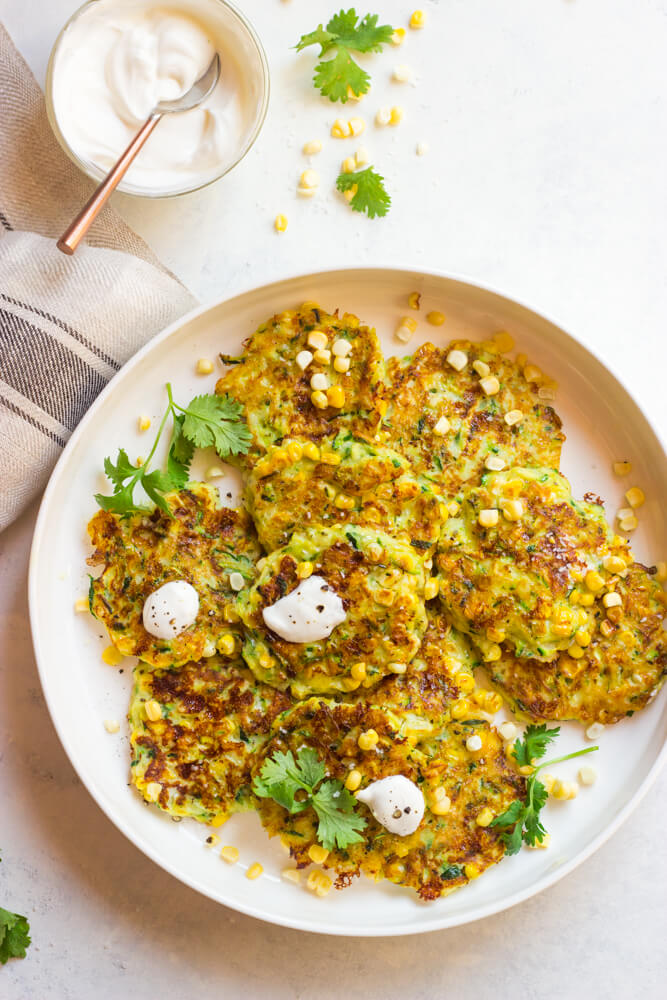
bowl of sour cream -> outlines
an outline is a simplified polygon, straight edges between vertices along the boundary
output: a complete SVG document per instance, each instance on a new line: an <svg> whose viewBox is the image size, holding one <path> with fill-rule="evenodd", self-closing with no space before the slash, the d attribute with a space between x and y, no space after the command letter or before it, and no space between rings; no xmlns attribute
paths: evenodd
<svg viewBox="0 0 667 1000"><path fill-rule="evenodd" d="M47 70L46 95L48 117L57 139L73 161L95 181L103 179L159 101L179 99L204 72L216 52L220 55L221 73L215 89L199 107L164 117L132 164L117 190L130 194L156 198L183 194L206 186L230 171L245 156L259 134L268 107L269 79L267 58L258 36L244 16L225 0L89 0L66 23L54 45Z"/></svg>

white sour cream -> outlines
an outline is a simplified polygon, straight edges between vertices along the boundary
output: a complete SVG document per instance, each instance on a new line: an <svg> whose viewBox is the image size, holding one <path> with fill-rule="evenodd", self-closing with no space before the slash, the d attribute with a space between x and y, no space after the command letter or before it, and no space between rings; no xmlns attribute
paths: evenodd
<svg viewBox="0 0 667 1000"><path fill-rule="evenodd" d="M316 641L328 637L336 626L342 623L346 618L343 602L338 595L321 576L313 575L300 583L291 593L280 599L274 604L263 609L264 622L275 633L287 641L295 643L304 643Z"/></svg>
<svg viewBox="0 0 667 1000"><path fill-rule="evenodd" d="M423 794L416 784L403 775L392 775L372 783L356 795L357 799L367 805L375 819L390 832L402 836L407 836L415 832L423 818L425 807Z"/></svg>
<svg viewBox="0 0 667 1000"><path fill-rule="evenodd" d="M181 580L167 583L160 587L146 599L143 609L143 623L146 630L156 638L167 640L174 638L195 622L199 608L199 598L196 590L188 582Z"/></svg>
<svg viewBox="0 0 667 1000"><path fill-rule="evenodd" d="M217 176L225 166L233 164L244 145L256 119L257 95L242 75L235 53L242 59L247 54L214 18L214 11L225 9L204 0L184 0L181 10L149 0L97 0L67 27L60 44L53 64L52 95L55 116L63 137L80 159L107 172L159 101L179 99L206 70L216 51L221 55L221 76L216 88L201 106L185 112L164 116L128 171L120 187L137 192L173 192L198 186Z"/></svg>

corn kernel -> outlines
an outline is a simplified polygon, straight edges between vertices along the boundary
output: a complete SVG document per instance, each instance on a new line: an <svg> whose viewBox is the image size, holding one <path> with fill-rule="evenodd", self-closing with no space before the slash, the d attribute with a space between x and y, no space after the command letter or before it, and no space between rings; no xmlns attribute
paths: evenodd
<svg viewBox="0 0 667 1000"><path fill-rule="evenodd" d="M667 579L667 562L659 561L655 567L655 579L659 582L665 582Z"/></svg>
<svg viewBox="0 0 667 1000"><path fill-rule="evenodd" d="M584 649L579 645L575 642L569 646L567 651L570 657L574 659L581 659L584 655Z"/></svg>
<svg viewBox="0 0 667 1000"><path fill-rule="evenodd" d="M619 477L623 477L629 474L632 470L632 466L630 462L626 461L622 461L618 462L613 462L613 470L615 474Z"/></svg>
<svg viewBox="0 0 667 1000"><path fill-rule="evenodd" d="M385 126L389 124L391 117L391 112L389 108L383 107L378 110L375 117L375 124L378 126Z"/></svg>
<svg viewBox="0 0 667 1000"><path fill-rule="evenodd" d="M196 366L196 370L197 374L203 375L207 375L212 373L214 369L214 366L212 361L208 359L198 359Z"/></svg>
<svg viewBox="0 0 667 1000"><path fill-rule="evenodd" d="M608 639L614 632L614 627L612 623L605 619L601 622L599 627L602 634Z"/></svg>
<svg viewBox="0 0 667 1000"><path fill-rule="evenodd" d="M491 455L486 458L485 463L485 469L492 471L502 471L505 467L505 461L501 458L495 455Z"/></svg>
<svg viewBox="0 0 667 1000"><path fill-rule="evenodd" d="M625 568L625 562L621 557L610 555L603 560L603 565L606 570L611 573L614 574L622 572Z"/></svg>
<svg viewBox="0 0 667 1000"><path fill-rule="evenodd" d="M240 617L238 613L235 608L230 605L226 605L223 611L223 617L226 622L231 623L235 623L239 621ZM258 562L258 569L260 568Z"/></svg>
<svg viewBox="0 0 667 1000"><path fill-rule="evenodd" d="M80 613L89 611L89 599L86 597L78 597L74 603L74 608L75 612Z"/></svg>
<svg viewBox="0 0 667 1000"><path fill-rule="evenodd" d="M500 659L502 655L502 651L501 647L497 644L492 644L487 650L484 655L484 662L494 662Z"/></svg>
<svg viewBox="0 0 667 1000"><path fill-rule="evenodd" d="M413 12L409 20L409 26L414 30L422 29L425 25L426 21L426 16L423 10L419 9Z"/></svg>
<svg viewBox="0 0 667 1000"><path fill-rule="evenodd" d="M499 513L497 509L483 509L479 511L478 520L479 524L483 527L492 527L498 525Z"/></svg>
<svg viewBox="0 0 667 1000"><path fill-rule="evenodd" d="M523 421L524 417L523 412L517 409L514 409L509 411L505 414L504 419L505 423L509 426L513 426Z"/></svg>
<svg viewBox="0 0 667 1000"><path fill-rule="evenodd" d="M523 765L518 768L520 774L524 776L530 776L534 771L534 767L531 765Z"/></svg>
<svg viewBox="0 0 667 1000"><path fill-rule="evenodd" d="M456 684L459 690L463 694L469 694L475 689L475 681L473 675L461 671L456 676Z"/></svg>
<svg viewBox="0 0 667 1000"><path fill-rule="evenodd" d="M488 364L478 359L472 362L472 366L476 373L482 377L487 377L490 373L490 368Z"/></svg>
<svg viewBox="0 0 667 1000"><path fill-rule="evenodd" d="M404 83L408 82L411 78L412 73L410 67L404 64L402 64L395 67L392 73L393 82Z"/></svg>
<svg viewBox="0 0 667 1000"><path fill-rule="evenodd" d="M404 324L400 324L397 328L395 332L395 336L401 343L405 343L409 342L414 334L414 331Z"/></svg>
<svg viewBox="0 0 667 1000"><path fill-rule="evenodd" d="M151 782L146 785L144 795L147 800L153 802L157 802L162 791L162 785L157 782Z"/></svg>
<svg viewBox="0 0 667 1000"><path fill-rule="evenodd" d="M347 339L339 338L333 342L331 350L334 356L341 357L347 357L352 350L352 345Z"/></svg>
<svg viewBox="0 0 667 1000"><path fill-rule="evenodd" d="M342 161L341 168L341 173L351 173L355 172L356 168L356 162L354 156L348 156Z"/></svg>
<svg viewBox="0 0 667 1000"><path fill-rule="evenodd" d="M605 728L604 724L598 723L592 723L586 730L585 735L589 740L594 741L600 737L603 732Z"/></svg>
<svg viewBox="0 0 667 1000"><path fill-rule="evenodd" d="M635 530L638 526L638 520L635 515L630 515L619 520L619 525L622 531L628 533Z"/></svg>
<svg viewBox="0 0 667 1000"><path fill-rule="evenodd" d="M360 786L362 779L362 775L360 771L356 769L352 769L348 774L344 784L347 789L352 792L356 791Z"/></svg>
<svg viewBox="0 0 667 1000"><path fill-rule="evenodd" d="M343 192L343 196L346 201L351 202L356 194L359 186L355 184L347 190Z"/></svg>
<svg viewBox="0 0 667 1000"><path fill-rule="evenodd" d="M352 510L355 506L355 502L354 498L343 493L339 493L335 498L334 503L335 507L340 510Z"/></svg>
<svg viewBox="0 0 667 1000"><path fill-rule="evenodd" d="M358 745L361 750L368 751L375 748L379 740L377 732L373 729L370 729L361 733L358 738Z"/></svg>
<svg viewBox="0 0 667 1000"><path fill-rule="evenodd" d="M314 870L309 873L306 883L307 887L317 895L321 897L325 896L330 890L332 886L332 881L325 873L319 870Z"/></svg>
<svg viewBox="0 0 667 1000"><path fill-rule="evenodd" d="M569 800L573 799L578 795L579 787L575 782L569 782L556 779L554 782L551 794L555 800Z"/></svg>
<svg viewBox="0 0 667 1000"><path fill-rule="evenodd" d="M426 583L424 589L424 597L426 601L431 600L437 596L439 589L439 582L437 578L430 578Z"/></svg>
<svg viewBox="0 0 667 1000"><path fill-rule="evenodd" d="M441 436L447 433L451 428L451 424L447 417L443 415L438 420L433 428L433 432L437 435Z"/></svg>
<svg viewBox="0 0 667 1000"><path fill-rule="evenodd" d="M354 159L356 168L360 168L366 166L370 161L370 154L368 150L364 147L360 147L354 154Z"/></svg>
<svg viewBox="0 0 667 1000"><path fill-rule="evenodd" d="M427 322L431 325L438 327L444 325L446 318L444 314L439 311L435 310L429 312L426 316Z"/></svg>
<svg viewBox="0 0 667 1000"><path fill-rule="evenodd" d="M645 493L638 487L632 487L624 494L631 508L635 509L641 506L645 501Z"/></svg>
<svg viewBox="0 0 667 1000"><path fill-rule="evenodd" d="M259 666L266 670L270 669L273 665L273 659L268 653L264 652L259 655Z"/></svg>
<svg viewBox="0 0 667 1000"><path fill-rule="evenodd" d="M331 130L331 137L339 139L348 138L351 134L348 123L339 118L334 121Z"/></svg>
<svg viewBox="0 0 667 1000"><path fill-rule="evenodd" d="M469 880L473 880L479 877L480 871L478 867L471 863L469 863L464 866L464 874Z"/></svg>
<svg viewBox="0 0 667 1000"><path fill-rule="evenodd" d="M510 499L501 501L501 509L505 518L510 521L516 521L521 519L524 514L524 506L522 501L518 499Z"/></svg>
<svg viewBox="0 0 667 1000"><path fill-rule="evenodd" d="M483 743L481 737L475 733L467 738L466 743L466 748L471 752L478 752L482 749Z"/></svg>
<svg viewBox="0 0 667 1000"><path fill-rule="evenodd" d="M296 564L296 574L298 579L303 580L308 578L312 575L314 568L313 563L309 561L303 561Z"/></svg>
<svg viewBox="0 0 667 1000"><path fill-rule="evenodd" d="M107 733L114 734L118 732L120 728L120 723L116 720L110 720L108 719L104 721L104 727Z"/></svg>
<svg viewBox="0 0 667 1000"><path fill-rule="evenodd" d="M361 683L361 681L350 678L344 678L341 682L342 687L344 691L349 692L353 691L358 689ZM295 694L295 697L299 697L299 696Z"/></svg>
<svg viewBox="0 0 667 1000"><path fill-rule="evenodd" d="M321 409L326 409L328 406L328 402L326 394L322 391L318 390L319 391L314 391L311 395L311 401L316 408Z"/></svg>
<svg viewBox="0 0 667 1000"><path fill-rule="evenodd" d="M543 400L548 401L556 400L556 395L555 389L550 387L541 386L538 390L538 397Z"/></svg>
<svg viewBox="0 0 667 1000"><path fill-rule="evenodd" d="M317 445L312 442L308 442L303 445L303 453L305 457L312 461L318 461L320 458L320 450Z"/></svg>
<svg viewBox="0 0 667 1000"><path fill-rule="evenodd" d="M584 648L590 645L592 638L590 632L584 629L579 629L575 634L575 641L580 647Z"/></svg>
<svg viewBox="0 0 667 1000"><path fill-rule="evenodd" d="M391 126L395 126L403 120L404 116L404 109L400 106L395 106L391 108L390 113L389 123Z"/></svg>
<svg viewBox="0 0 667 1000"><path fill-rule="evenodd" d="M496 376L489 375L480 379L480 384L486 396L496 395L500 390L500 383Z"/></svg>
<svg viewBox="0 0 667 1000"><path fill-rule="evenodd" d="M593 605L595 601L595 597L593 593L584 593L580 595L579 602L580 606L589 607Z"/></svg>
<svg viewBox="0 0 667 1000"><path fill-rule="evenodd" d="M303 447L299 441L291 441L287 446L287 453L289 458L292 463L298 462L303 457Z"/></svg>
<svg viewBox="0 0 667 1000"><path fill-rule="evenodd" d="M583 766L579 769L578 776L580 783L586 786L591 786L597 780L597 772L592 766Z"/></svg>
<svg viewBox="0 0 667 1000"><path fill-rule="evenodd" d="M350 366L350 359L347 357L340 357L338 356L334 358L333 366L335 371L339 373L345 373L349 370Z"/></svg>
<svg viewBox="0 0 667 1000"><path fill-rule="evenodd" d="M493 335L493 341L499 353L505 353L513 349L515 345L513 337L506 331L499 331Z"/></svg>
<svg viewBox="0 0 667 1000"><path fill-rule="evenodd" d="M322 150L323 146L322 141L318 140L312 140L305 143L302 150L304 154L309 156L318 154Z"/></svg>
<svg viewBox="0 0 667 1000"><path fill-rule="evenodd" d="M246 871L245 876L248 880L255 880L261 876L264 870L262 865L258 862L254 862Z"/></svg>
<svg viewBox="0 0 667 1000"><path fill-rule="evenodd" d="M352 665L350 669L350 673L353 678L357 680L364 680L367 674L367 668L366 663L361 661Z"/></svg>
<svg viewBox="0 0 667 1000"><path fill-rule="evenodd" d="M139 432L143 432L149 429L151 425L151 419L147 416L143 415L138 418L137 424Z"/></svg>
<svg viewBox="0 0 667 1000"><path fill-rule="evenodd" d="M329 855L330 851L318 844L312 844L308 851L308 856L313 863L320 864L324 863Z"/></svg>
<svg viewBox="0 0 667 1000"><path fill-rule="evenodd" d="M327 375L321 372L314 373L310 380L310 386L312 390L326 391L330 385Z"/></svg>
<svg viewBox="0 0 667 1000"><path fill-rule="evenodd" d="M233 864L239 861L239 849L234 846L227 845L222 848L220 852L220 857L228 863ZM257 874L261 874L260 870Z"/></svg>
<svg viewBox="0 0 667 1000"><path fill-rule="evenodd" d="M320 457L320 461L325 464L332 466L338 466L341 462L341 456L337 453L332 451L326 452L321 450Z"/></svg>
<svg viewBox="0 0 667 1000"><path fill-rule="evenodd" d="M432 813L435 815L445 815L451 810L451 798L445 794L444 788L438 788L436 791L436 796L430 808Z"/></svg>
<svg viewBox="0 0 667 1000"><path fill-rule="evenodd" d="M110 666L118 666L124 659L124 655L113 646L107 646L100 656L103 662Z"/></svg>
<svg viewBox="0 0 667 1000"><path fill-rule="evenodd" d="M408 304L411 309L416 310L420 310L420 305L421 293L415 291L411 293L408 297Z"/></svg>
<svg viewBox="0 0 667 1000"><path fill-rule="evenodd" d="M326 365L330 364L331 358L331 351L328 349L319 349L314 352L313 359L317 364Z"/></svg>
<svg viewBox="0 0 667 1000"><path fill-rule="evenodd" d="M523 375L527 382L532 383L538 382L542 377L542 372L537 366L531 365L526 365L523 370Z"/></svg>
<svg viewBox="0 0 667 1000"><path fill-rule="evenodd" d="M364 119L357 117L353 117L348 121L349 134L355 137L363 133L366 127Z"/></svg>
<svg viewBox="0 0 667 1000"><path fill-rule="evenodd" d="M488 827L494 818L494 813L490 808L486 807L478 814L475 821L477 825L483 828Z"/></svg>
<svg viewBox="0 0 667 1000"><path fill-rule="evenodd" d="M219 837L215 834L211 834L206 838L205 845L208 847L212 847L216 846L219 842Z"/></svg>
<svg viewBox="0 0 667 1000"><path fill-rule="evenodd" d="M339 409L343 407L345 403L345 392L341 385L337 385L327 389L327 399L330 406Z"/></svg>
<svg viewBox="0 0 667 1000"><path fill-rule="evenodd" d="M401 27L394 29L391 40L391 44L395 46L400 46L404 42L406 35L406 29Z"/></svg>
<svg viewBox="0 0 667 1000"><path fill-rule="evenodd" d="M282 870L281 875L285 880L298 884L300 883L300 877L301 879L300 871L296 868L286 868Z"/></svg>
<svg viewBox="0 0 667 1000"><path fill-rule="evenodd" d="M323 331L313 330L308 335L307 340L308 346L316 350L327 348L328 341L328 337Z"/></svg>
<svg viewBox="0 0 667 1000"><path fill-rule="evenodd" d="M234 636L228 633L220 637L217 643L217 648L221 655L228 657L230 657L234 654L236 647L236 642Z"/></svg>
<svg viewBox="0 0 667 1000"><path fill-rule="evenodd" d="M219 814L210 821L209 825L215 828L218 828L225 824L228 818L228 816L224 814Z"/></svg>
<svg viewBox="0 0 667 1000"><path fill-rule="evenodd" d="M146 716L149 721L155 722L162 718L162 712L160 704L154 699L150 699L145 702L144 707Z"/></svg>
<svg viewBox="0 0 667 1000"><path fill-rule="evenodd" d="M499 728L499 733L503 740L508 741L512 741L516 739L518 733L518 729L514 723L508 721L501 724Z"/></svg>
<svg viewBox="0 0 667 1000"><path fill-rule="evenodd" d="M585 584L589 590L595 593L602 589L604 585L604 580L598 572L590 569L585 576Z"/></svg>
<svg viewBox="0 0 667 1000"><path fill-rule="evenodd" d="M605 608L622 607L622 598L617 592L610 592L603 595L602 602Z"/></svg>

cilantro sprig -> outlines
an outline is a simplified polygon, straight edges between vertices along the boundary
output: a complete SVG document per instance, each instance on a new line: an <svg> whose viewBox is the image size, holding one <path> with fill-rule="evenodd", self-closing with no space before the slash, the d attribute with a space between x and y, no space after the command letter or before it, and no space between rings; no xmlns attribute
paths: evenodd
<svg viewBox="0 0 667 1000"><path fill-rule="evenodd" d="M560 732L560 727L549 729L543 724L538 726L532 725L528 726L523 737L516 740L512 753L519 766L535 766L528 779L525 801L515 800L507 810L492 821L491 826L504 828L501 837L506 846L506 854L511 855L518 853L523 843L533 847L537 843L542 843L547 832L540 819L540 813L547 801L548 795L546 788L537 778L537 774L543 768L599 750L598 746L590 747L534 765L534 761L543 757L549 745L556 739Z"/></svg>
<svg viewBox="0 0 667 1000"><path fill-rule="evenodd" d="M312 748L300 748L295 759L291 751L284 752L278 751L265 761L253 784L253 789L258 796L273 799L291 814L299 813L309 807L314 809L318 819L317 838L328 851L336 847L344 849L351 844L363 841L360 831L366 827L366 820L355 811L355 799L338 779L325 779L326 767Z"/></svg>
<svg viewBox="0 0 667 1000"><path fill-rule="evenodd" d="M391 199L384 186L384 178L371 167L360 171L339 174L336 183L337 188L340 192L355 191L350 201L350 206L354 211L365 212L369 218L386 215L391 204Z"/></svg>
<svg viewBox="0 0 667 1000"><path fill-rule="evenodd" d="M361 19L353 7L347 11L342 9L330 19L325 28L321 24L313 31L302 36L296 46L298 52L312 45L320 45L319 56L321 60L316 67L313 82L320 93L331 101L345 103L350 99L350 95L357 97L367 93L370 87L370 75L351 57L350 52L362 53L381 52L384 45L391 41L394 29L391 25L378 25L378 15L367 14ZM331 59L323 58L332 53Z"/></svg>
<svg viewBox="0 0 667 1000"><path fill-rule="evenodd" d="M31 942L29 922L26 917L9 911L0 907L0 964L5 965L10 958L25 958L26 950Z"/></svg>
<svg viewBox="0 0 667 1000"><path fill-rule="evenodd" d="M186 408L174 402L171 385L166 384L168 404L147 459L138 467L131 462L125 449L120 448L115 463L109 456L104 459L104 470L114 487L112 495L96 494L95 499L102 509L121 515L125 515L146 509L134 500L134 490L140 485L148 497L165 513L172 513L163 494L184 488L188 481L190 466L196 448L213 447L221 458L246 453L251 442L250 433L242 417L242 406L227 396L201 395L194 398ZM173 421L172 433L165 469L148 470L170 415Z"/></svg>

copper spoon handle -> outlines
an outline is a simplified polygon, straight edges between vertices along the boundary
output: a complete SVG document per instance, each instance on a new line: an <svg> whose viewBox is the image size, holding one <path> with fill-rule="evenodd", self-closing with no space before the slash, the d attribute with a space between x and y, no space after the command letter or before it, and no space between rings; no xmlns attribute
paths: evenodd
<svg viewBox="0 0 667 1000"><path fill-rule="evenodd" d="M57 242L57 248L67 255L72 255L113 192L124 176L135 157L150 135L162 116L162 112L153 112L149 117L108 174L76 217Z"/></svg>

